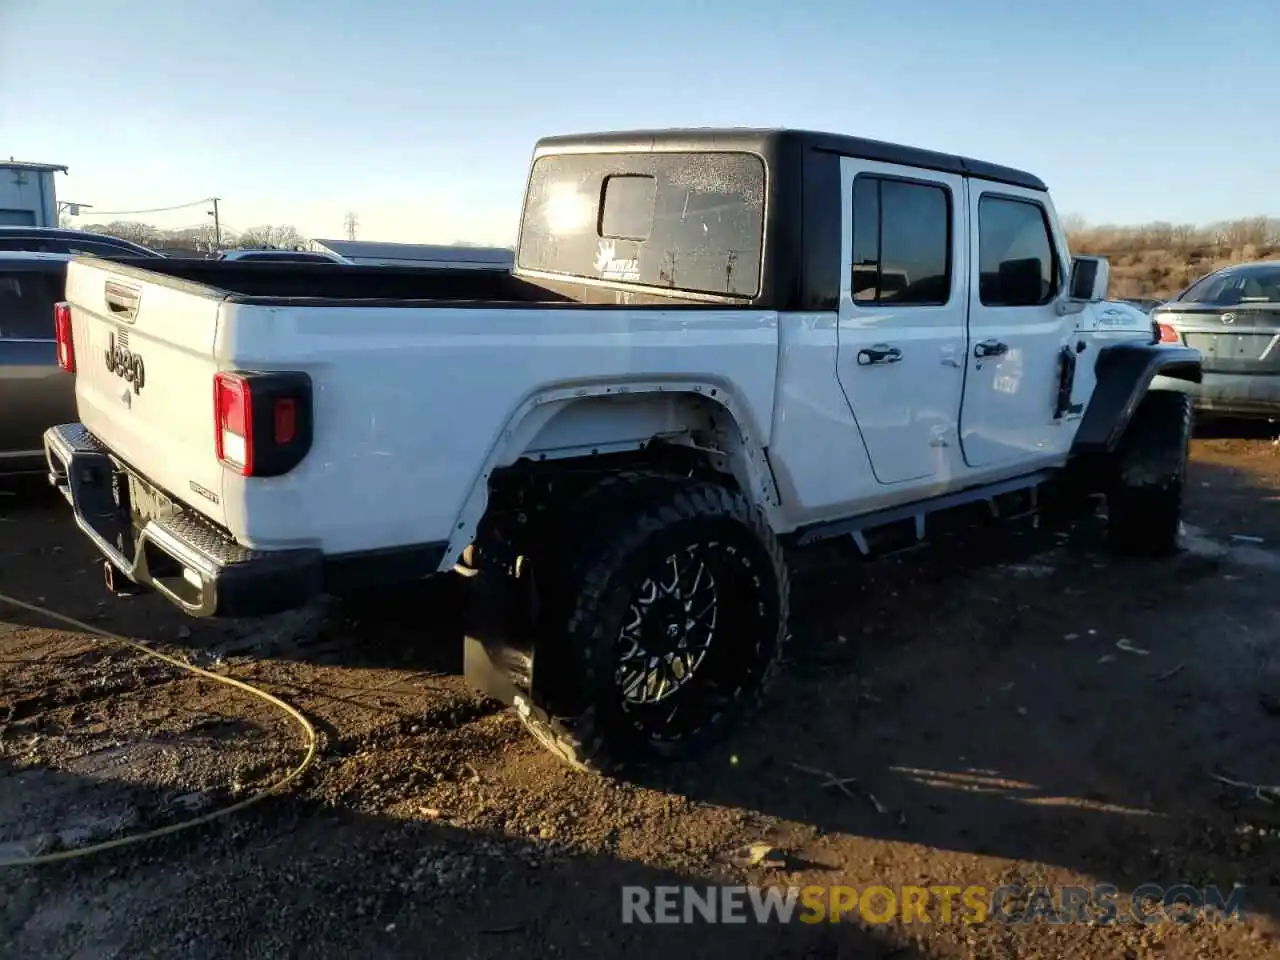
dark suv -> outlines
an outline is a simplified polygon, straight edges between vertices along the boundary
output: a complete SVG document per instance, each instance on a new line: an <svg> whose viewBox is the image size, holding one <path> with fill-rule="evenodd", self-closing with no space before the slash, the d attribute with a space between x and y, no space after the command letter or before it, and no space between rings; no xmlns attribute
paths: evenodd
<svg viewBox="0 0 1280 960"><path fill-rule="evenodd" d="M43 471L45 467L42 438L45 428L75 419L74 376L62 373L57 364L53 311L54 304L63 298L66 262L74 256L86 254L121 261L162 258L156 252L125 240L72 230L23 227L0 227L0 475Z"/></svg>

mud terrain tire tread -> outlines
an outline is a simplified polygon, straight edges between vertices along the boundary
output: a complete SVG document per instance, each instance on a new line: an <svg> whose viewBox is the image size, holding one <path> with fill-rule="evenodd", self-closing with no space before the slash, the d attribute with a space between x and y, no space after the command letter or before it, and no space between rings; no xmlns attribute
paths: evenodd
<svg viewBox="0 0 1280 960"><path fill-rule="evenodd" d="M1187 394L1177 391L1149 391L1138 406L1117 450L1116 474L1107 497L1108 531L1111 548L1119 553L1136 556L1167 557L1178 550L1182 509L1193 416L1192 400Z"/></svg>
<svg viewBox="0 0 1280 960"><path fill-rule="evenodd" d="M594 690L600 676L612 673L614 638L609 626L615 581L628 559L658 535L678 523L731 520L740 523L759 544L777 590L777 633L759 638L754 676L736 691L728 708L715 716L703 730L674 744L644 744L642 748L617 750L616 733L593 703L571 720L554 718L545 723L524 712L520 717L532 735L560 760L581 772L611 776L651 760L676 759L705 746L729 732L737 718L754 710L767 694L780 659L787 629L790 582L782 548L763 516L743 495L715 483L646 472L607 476L564 516L570 531L585 531L575 547L565 583L573 592L567 619L567 633L580 659L584 689Z"/></svg>

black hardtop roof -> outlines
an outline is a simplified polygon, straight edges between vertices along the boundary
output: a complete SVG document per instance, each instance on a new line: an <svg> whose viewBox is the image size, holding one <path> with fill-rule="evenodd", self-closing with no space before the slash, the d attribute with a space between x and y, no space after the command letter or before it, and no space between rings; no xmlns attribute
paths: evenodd
<svg viewBox="0 0 1280 960"><path fill-rule="evenodd" d="M772 128L684 128L678 129L616 131L543 137L535 145L535 157L547 154L577 152L620 152L742 150L768 156L788 145L875 161L916 167L959 175L967 175L1047 192L1047 187L1041 179L1028 172L975 159L886 142L820 131Z"/></svg>

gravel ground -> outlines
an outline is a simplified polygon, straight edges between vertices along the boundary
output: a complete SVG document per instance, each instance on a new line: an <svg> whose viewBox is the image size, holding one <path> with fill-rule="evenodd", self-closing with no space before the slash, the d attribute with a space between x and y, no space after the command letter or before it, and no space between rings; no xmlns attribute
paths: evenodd
<svg viewBox="0 0 1280 960"><path fill-rule="evenodd" d="M696 764L669 769L648 782L613 782L568 772L524 734L516 721L462 683L455 630L428 589L361 615L329 605L259 622L211 623L188 620L155 598L107 598L93 554L60 503L39 489L0 488L0 591L55 609L264 688L302 709L321 732L320 759L290 792L211 826L52 867L0 869L0 955L7 957L624 957L1027 957L1280 957L1280 803L1215 778L1265 785L1280 782L1280 449L1264 434L1196 440L1185 553L1161 565L1111 559L1099 546L1096 523L1061 538L1027 527L877 565L814 557L797 592L799 619L787 669L759 723ZM278 779L302 757L297 726L256 698L8 608L0 609L0 860L154 828L227 805ZM1072 925L934 922L628 925L621 923L623 885L742 883L765 885L1114 885L1124 892L1143 883L1248 886L1244 919L1231 923Z"/></svg>

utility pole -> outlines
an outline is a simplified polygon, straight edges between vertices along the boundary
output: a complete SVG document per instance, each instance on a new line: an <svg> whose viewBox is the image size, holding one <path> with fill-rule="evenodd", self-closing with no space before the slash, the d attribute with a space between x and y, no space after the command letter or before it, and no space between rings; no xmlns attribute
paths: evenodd
<svg viewBox="0 0 1280 960"><path fill-rule="evenodd" d="M348 241L356 241L356 232L358 224L358 216L353 212L347 212L344 222Z"/></svg>
<svg viewBox="0 0 1280 960"><path fill-rule="evenodd" d="M211 198L213 209L209 214L214 219L215 239L214 250L215 252L221 249L221 244L220 223L218 205L220 198L215 197Z"/></svg>

